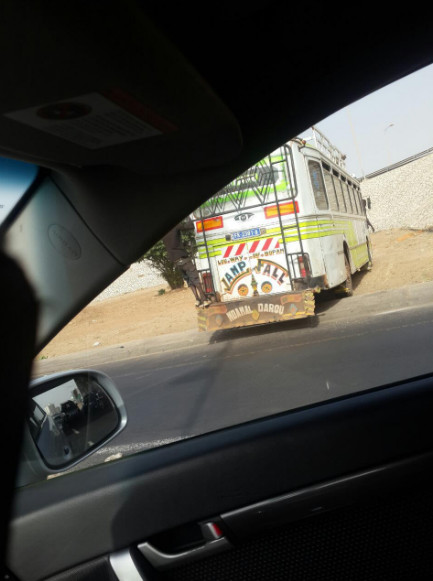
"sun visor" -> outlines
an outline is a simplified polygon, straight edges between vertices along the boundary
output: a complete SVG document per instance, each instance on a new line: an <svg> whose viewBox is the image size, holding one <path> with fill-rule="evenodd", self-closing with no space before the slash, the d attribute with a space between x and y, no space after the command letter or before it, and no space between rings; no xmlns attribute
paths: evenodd
<svg viewBox="0 0 433 581"><path fill-rule="evenodd" d="M218 97L181 55L158 31L135 2L118 3L109 1L102 4L77 2L81 10L65 11L52 5L10 6L6 36L9 57L3 59L0 68L3 86L8 88L0 98L0 154L11 155L15 153L44 165L67 164L76 166L115 165L145 174L176 173L220 165L236 157L242 146L241 134L236 119Z"/></svg>

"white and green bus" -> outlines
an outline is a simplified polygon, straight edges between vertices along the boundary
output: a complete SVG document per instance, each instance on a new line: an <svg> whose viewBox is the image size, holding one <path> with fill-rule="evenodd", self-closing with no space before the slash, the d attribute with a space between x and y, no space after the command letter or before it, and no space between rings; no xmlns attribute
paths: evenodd
<svg viewBox="0 0 433 581"><path fill-rule="evenodd" d="M248 170L212 197L193 213L198 251L196 263L201 274L206 293L212 300L211 306L199 312L199 327L204 330L211 330L295 319L314 315L314 293L333 288L344 296L352 294L352 274L356 271L371 266L371 248L364 202L361 195L359 182L346 172L344 157L317 129L313 128L314 146L298 138L293 139Z"/></svg>

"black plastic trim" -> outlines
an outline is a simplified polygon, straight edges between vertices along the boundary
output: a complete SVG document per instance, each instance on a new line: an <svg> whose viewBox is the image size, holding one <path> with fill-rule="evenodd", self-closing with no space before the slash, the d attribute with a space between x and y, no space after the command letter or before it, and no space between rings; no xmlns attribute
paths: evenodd
<svg viewBox="0 0 433 581"><path fill-rule="evenodd" d="M158 533L189 522L198 521L308 486L432 451L431 411L433 407L433 379L428 377L382 389L377 389L197 437L28 487L17 492L7 565L23 581L34 581L94 558L139 543ZM68 547L68 551L59 551L57 547Z"/></svg>
<svg viewBox="0 0 433 581"><path fill-rule="evenodd" d="M424 475L422 482L423 486L433 482L433 452L424 454L405 460L396 462L327 481L220 515L232 538L241 539L246 537L253 536L302 519L311 517L346 506L368 500L382 501L390 498L390 491L397 493L412 489L413 482L416 475Z"/></svg>

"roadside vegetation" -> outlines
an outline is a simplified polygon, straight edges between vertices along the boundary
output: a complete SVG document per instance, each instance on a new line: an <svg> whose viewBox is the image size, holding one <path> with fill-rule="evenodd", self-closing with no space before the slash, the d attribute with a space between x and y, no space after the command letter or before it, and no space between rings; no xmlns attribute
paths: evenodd
<svg viewBox="0 0 433 581"><path fill-rule="evenodd" d="M156 270L157 270L167 283L172 290L175 289L182 288L184 284L184 281L181 273L169 259L163 242L160 240L137 262L146 261ZM182 238L185 250L193 259L196 249L196 245L194 231L186 231L182 233Z"/></svg>

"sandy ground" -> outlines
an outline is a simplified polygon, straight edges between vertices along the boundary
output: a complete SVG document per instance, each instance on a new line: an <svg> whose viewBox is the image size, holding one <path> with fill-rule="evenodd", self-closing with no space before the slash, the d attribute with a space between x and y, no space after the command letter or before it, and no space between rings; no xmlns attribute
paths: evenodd
<svg viewBox="0 0 433 581"><path fill-rule="evenodd" d="M84 350L124 343L146 337L178 332L197 328L196 310L194 304L194 298L189 288L169 291L167 287L155 287L91 303L60 332L44 349L36 358L43 359ZM391 230L378 232L372 235L374 265L371 272L354 274L354 294L359 295L433 280L433 232L427 231ZM166 293L160 294L160 289L164 289Z"/></svg>

